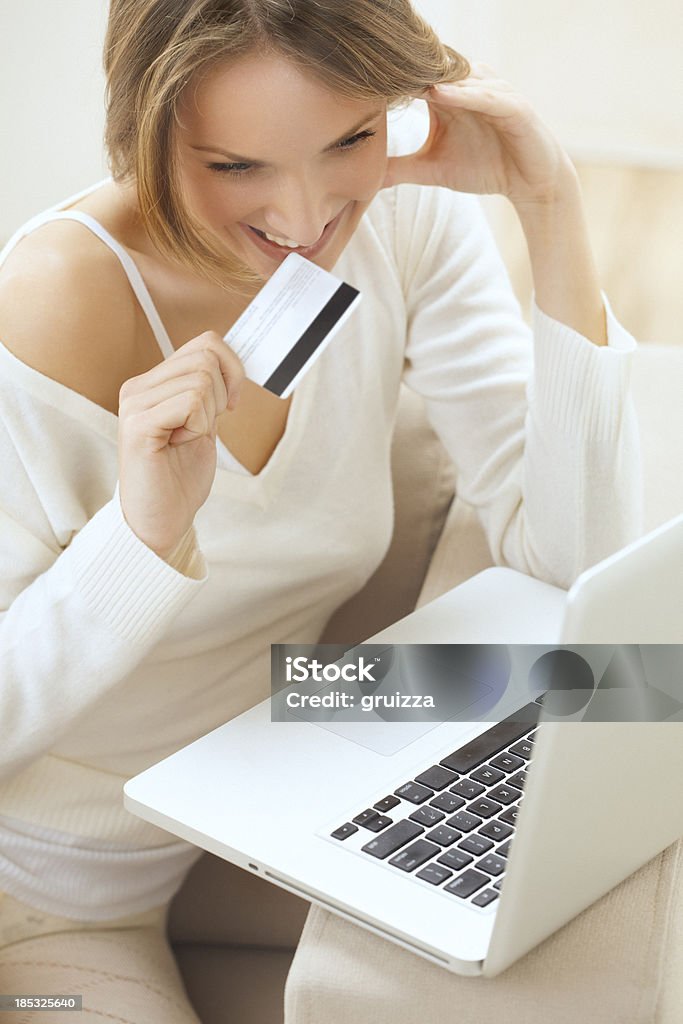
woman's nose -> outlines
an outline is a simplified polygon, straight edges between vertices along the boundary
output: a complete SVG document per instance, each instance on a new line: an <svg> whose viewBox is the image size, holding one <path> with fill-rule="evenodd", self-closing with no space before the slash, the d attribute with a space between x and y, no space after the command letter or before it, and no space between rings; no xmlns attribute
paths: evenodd
<svg viewBox="0 0 683 1024"><path fill-rule="evenodd" d="M334 215L323 198L315 195L310 187L300 184L282 188L264 208L264 218L268 233L296 242L301 246L309 246L318 241L326 225Z"/></svg>

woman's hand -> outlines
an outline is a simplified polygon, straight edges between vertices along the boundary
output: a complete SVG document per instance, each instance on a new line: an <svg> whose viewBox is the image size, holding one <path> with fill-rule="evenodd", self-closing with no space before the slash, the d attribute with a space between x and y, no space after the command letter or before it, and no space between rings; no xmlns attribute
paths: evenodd
<svg viewBox="0 0 683 1024"><path fill-rule="evenodd" d="M119 489L122 511L129 526L142 541L164 559L170 555L193 524L196 513L208 496L215 476L217 459L216 445L217 419L224 411L236 407L245 374L241 361L216 332L209 331L186 343L170 357L147 372L125 382L120 391L119 422Z"/></svg>
<svg viewBox="0 0 683 1024"><path fill-rule="evenodd" d="M419 97L427 102L430 116L430 129L428 137L421 149L413 154L389 159L385 188L404 182L446 187L463 192L505 195L516 206L551 202L560 197L566 184L573 179L575 172L569 157L523 96L484 63L474 63L471 76L458 82L433 87Z"/></svg>
<svg viewBox="0 0 683 1024"><path fill-rule="evenodd" d="M430 115L430 134L421 149L411 155L389 159L385 187L405 182L445 187L462 192L505 195L514 205L525 235L531 264L536 305L550 317L566 325L600 347L607 344L606 318L595 263L591 249L578 176L570 158L527 101L484 63L472 64L472 76L459 82L431 88L419 97L427 101Z"/></svg>

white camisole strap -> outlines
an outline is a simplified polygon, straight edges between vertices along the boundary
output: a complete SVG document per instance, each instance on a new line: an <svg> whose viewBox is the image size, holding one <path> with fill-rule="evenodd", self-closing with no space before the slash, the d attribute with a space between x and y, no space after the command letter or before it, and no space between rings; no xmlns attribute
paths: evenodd
<svg viewBox="0 0 683 1024"><path fill-rule="evenodd" d="M79 221L101 239L114 253L121 263L136 296L148 320L164 358L170 357L175 351L145 283L133 259L120 243L92 216L81 211L57 208L47 210L33 217L15 232L0 253L0 267L18 241L39 226L47 222L60 219L69 219ZM218 437L217 446L219 462L222 466L246 475L252 475L232 454ZM70 198L67 203L74 202L98 188L100 183Z"/></svg>
<svg viewBox="0 0 683 1024"><path fill-rule="evenodd" d="M171 356L175 351L145 283L133 259L120 243L92 216L81 211L71 210L48 210L27 222L12 238L3 251L0 261L0 265L16 242L42 224L61 219L67 219L79 221L101 239L114 253L121 263L136 296L148 320L164 358Z"/></svg>

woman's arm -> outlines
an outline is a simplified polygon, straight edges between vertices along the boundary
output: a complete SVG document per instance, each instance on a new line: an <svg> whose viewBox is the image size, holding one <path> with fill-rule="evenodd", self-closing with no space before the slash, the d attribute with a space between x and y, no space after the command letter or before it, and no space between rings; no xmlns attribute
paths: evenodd
<svg viewBox="0 0 683 1024"><path fill-rule="evenodd" d="M406 382L426 398L430 419L455 461L459 496L480 511L494 560L567 587L581 571L636 537L642 528L642 491L637 425L628 390L633 339L619 326L598 286L576 174L567 154L526 100L484 64L473 64L470 78L432 88L425 93L430 119L429 135L418 152L388 160L385 186L398 185L396 249L408 311ZM490 230L477 203L463 193L505 194L517 211L527 236L536 289L531 336L523 321Z"/></svg>
<svg viewBox="0 0 683 1024"><path fill-rule="evenodd" d="M454 462L458 497L479 511L495 564L507 565L559 586L568 587L580 572L634 539L642 529L640 461L637 424L628 388L634 340L616 321L605 299L608 346L594 345L571 327L546 315L534 302L532 332L525 324L489 226L475 197L403 184L395 194L395 255L406 303L407 325L405 382L426 399L429 418Z"/></svg>
<svg viewBox="0 0 683 1024"><path fill-rule="evenodd" d="M106 376L110 354L119 346L127 351L125 290L105 302L89 267L64 267L55 253L32 262L30 279L8 281L0 291L0 467L0 781L9 778L55 746L76 721L129 675L160 639L207 579L206 565L190 530L167 561L160 558L137 537L124 518L116 483L116 466L97 464L98 446L78 451L79 432L70 430L69 417L37 388L33 370L65 386L65 398L74 401L71 374L78 373L77 360ZM73 473L61 473L61 464L82 467L82 489L73 489Z"/></svg>
<svg viewBox="0 0 683 1024"><path fill-rule="evenodd" d="M188 578L155 555L128 527L121 510L118 492L86 523L66 549L58 555L50 542L27 524L44 517L34 498L17 514L20 499L31 500L30 487L24 477L30 466L19 466L14 474L17 453L12 442L0 430L0 454L14 481L13 494L0 502L0 726L3 734L0 755L0 780L8 778L51 749L84 713L107 695L142 661L207 578Z"/></svg>
<svg viewBox="0 0 683 1024"><path fill-rule="evenodd" d="M533 279L536 305L548 316L570 327L598 346L607 345L607 332L604 307L595 264L590 245L580 185L574 167L568 162L566 170L559 179L557 191L546 199L516 203L515 207L526 238Z"/></svg>

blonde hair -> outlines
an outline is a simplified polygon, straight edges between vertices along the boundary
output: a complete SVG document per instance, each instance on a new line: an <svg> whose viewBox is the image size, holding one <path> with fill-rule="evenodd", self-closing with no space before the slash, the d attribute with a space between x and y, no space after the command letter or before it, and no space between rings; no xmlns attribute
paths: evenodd
<svg viewBox="0 0 683 1024"><path fill-rule="evenodd" d="M227 61L251 52L280 54L343 96L365 100L383 98L392 109L434 84L466 78L470 69L466 59L442 42L407 0L111 0L104 52L104 67L107 79L106 148L114 181L135 183L142 222L159 252L224 288L261 284L261 279L198 224L184 205L179 179L175 139L178 105L182 92L196 77Z"/></svg>

